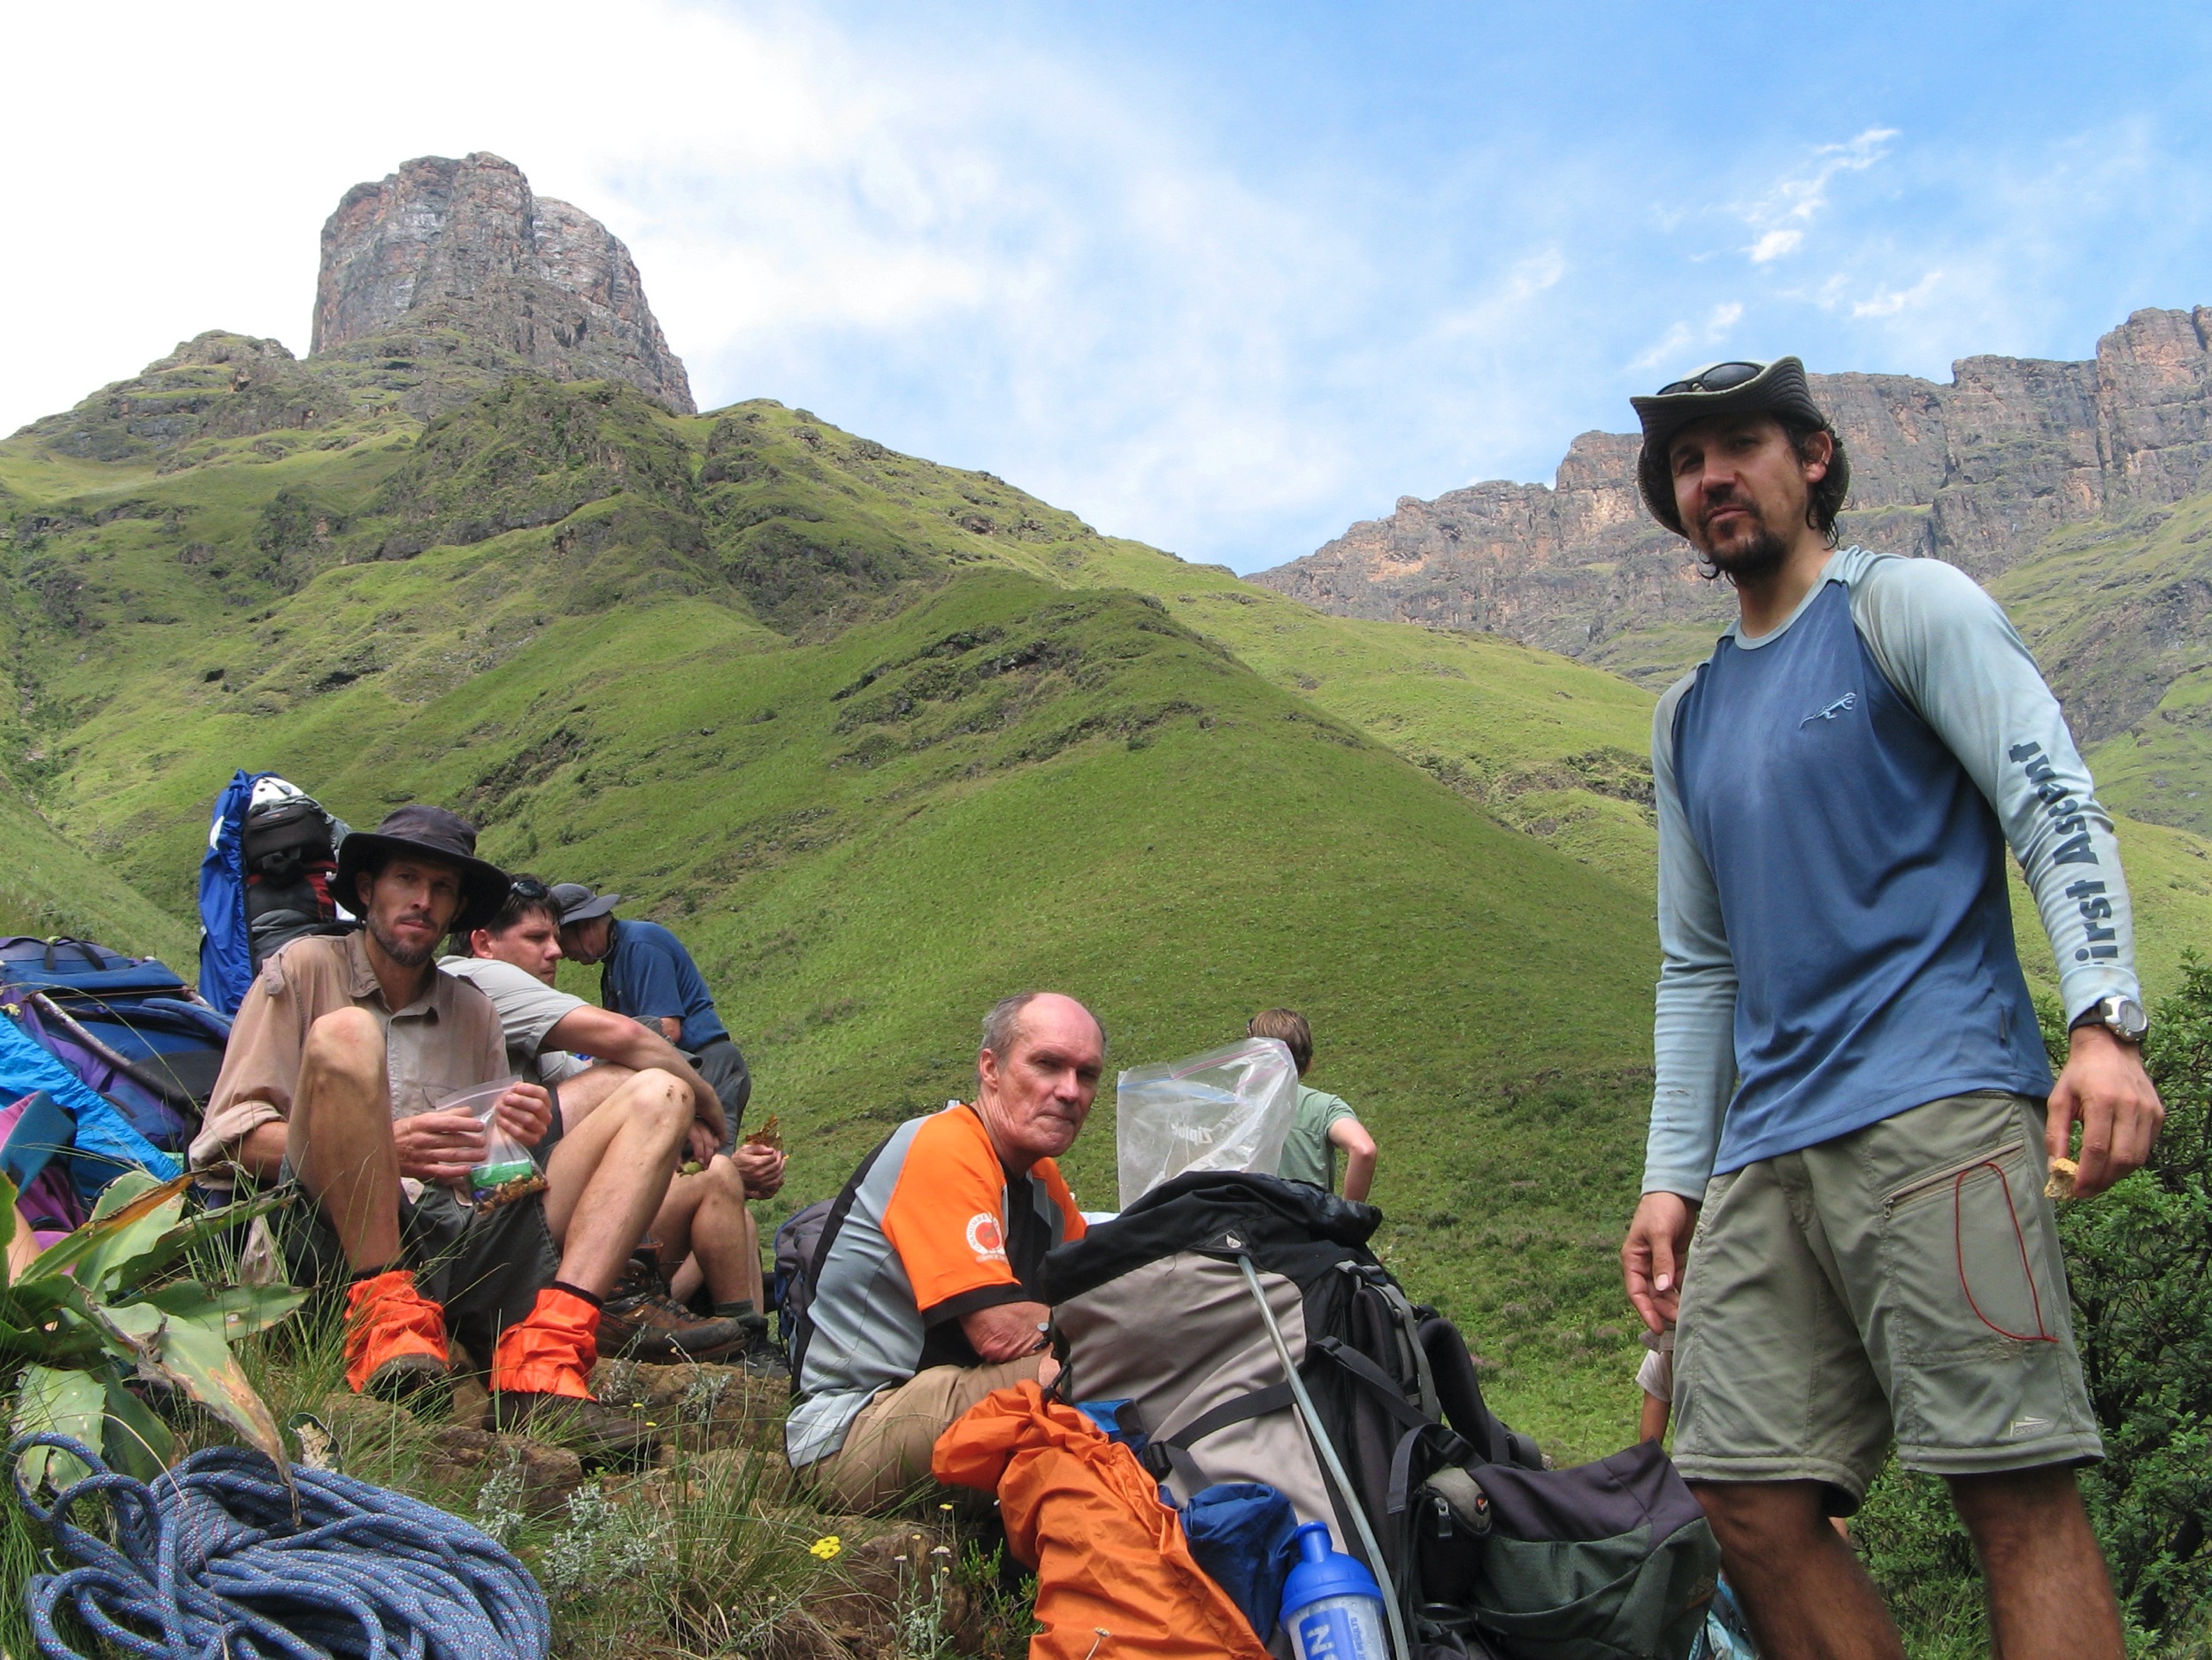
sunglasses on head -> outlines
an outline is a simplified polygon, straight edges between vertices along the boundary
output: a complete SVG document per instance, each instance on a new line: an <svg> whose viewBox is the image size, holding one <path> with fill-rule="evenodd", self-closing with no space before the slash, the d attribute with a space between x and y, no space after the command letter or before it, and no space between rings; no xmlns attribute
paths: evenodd
<svg viewBox="0 0 2212 1660"><path fill-rule="evenodd" d="M1725 391L1746 384L1765 370L1766 365L1750 362L1732 361L1716 365L1688 379L1673 381L1661 388L1656 396L1668 396L1688 393L1708 393Z"/></svg>
<svg viewBox="0 0 2212 1660"><path fill-rule="evenodd" d="M549 897L550 887L534 877L521 877L511 880L511 893L517 899L532 903Z"/></svg>

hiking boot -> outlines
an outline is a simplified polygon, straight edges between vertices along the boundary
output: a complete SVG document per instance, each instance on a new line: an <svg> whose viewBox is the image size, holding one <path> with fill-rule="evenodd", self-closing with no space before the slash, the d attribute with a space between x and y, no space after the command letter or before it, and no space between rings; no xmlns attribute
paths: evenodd
<svg viewBox="0 0 2212 1660"><path fill-rule="evenodd" d="M731 1360L747 1343L749 1333L741 1319L700 1318L664 1293L642 1290L623 1297L611 1297L601 1311L596 1337L600 1352L634 1360L659 1363Z"/></svg>
<svg viewBox="0 0 2212 1660"><path fill-rule="evenodd" d="M659 1441L639 1417L611 1409L592 1398L588 1380L597 1359L596 1333L600 1310L593 1300L557 1283L540 1290L529 1317L501 1332L490 1369L484 1427L559 1441L577 1451L588 1465L634 1469L650 1457Z"/></svg>
<svg viewBox="0 0 2212 1660"><path fill-rule="evenodd" d="M739 1316L735 1323L744 1326L746 1333L742 1351L733 1357L749 1375L775 1379L787 1379L790 1375L788 1354L783 1344L772 1335L769 1320L763 1315Z"/></svg>
<svg viewBox="0 0 2212 1660"><path fill-rule="evenodd" d="M541 1392L507 1390L492 1392L482 1420L485 1430L519 1434L565 1447L578 1454L585 1468L630 1471L646 1467L657 1449L660 1439L638 1413L618 1410L589 1397Z"/></svg>
<svg viewBox="0 0 2212 1660"><path fill-rule="evenodd" d="M660 1267L657 1243L644 1241L637 1246L620 1276L607 1295L606 1301L610 1304L643 1295L669 1293L670 1286Z"/></svg>
<svg viewBox="0 0 2212 1660"><path fill-rule="evenodd" d="M419 1294L411 1271L400 1268L352 1283L347 1293L344 1346L347 1383L354 1391L389 1401L409 1401L444 1392L449 1386L450 1368L442 1307Z"/></svg>

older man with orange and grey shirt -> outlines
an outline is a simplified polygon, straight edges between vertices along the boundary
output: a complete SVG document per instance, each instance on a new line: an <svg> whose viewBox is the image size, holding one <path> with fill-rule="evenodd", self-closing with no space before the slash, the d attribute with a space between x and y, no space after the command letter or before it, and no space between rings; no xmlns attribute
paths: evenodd
<svg viewBox="0 0 2212 1660"><path fill-rule="evenodd" d="M444 1382L449 1309L476 1353L491 1353L489 1425L564 1429L601 1459L632 1460L649 1448L649 1433L589 1399L599 1305L664 1195L694 1114L691 1089L669 1076L632 1111L565 1136L557 1157L588 1172L565 1216L549 1216L541 1194L495 1208L468 1203L465 1182L488 1149L486 1127L469 1113L440 1107L449 1095L508 1079L504 1041L495 1006L478 988L437 972L434 949L452 928L496 911L510 886L504 873L474 857L474 827L449 811L403 807L373 834L349 835L339 852L338 888L365 918L362 934L294 941L266 964L242 1007L191 1164L219 1183L235 1171L263 1181L295 1177L313 1203L312 1215L288 1229L295 1276L311 1282L348 1270L346 1374L353 1388L398 1395ZM552 1118L550 1099L538 1083L511 1082L495 1107L497 1126L526 1147L544 1141Z"/></svg>

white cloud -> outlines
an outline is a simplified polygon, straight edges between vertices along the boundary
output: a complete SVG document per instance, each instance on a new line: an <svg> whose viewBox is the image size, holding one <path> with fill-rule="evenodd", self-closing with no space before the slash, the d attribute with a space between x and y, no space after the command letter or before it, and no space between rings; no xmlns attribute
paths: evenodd
<svg viewBox="0 0 2212 1660"><path fill-rule="evenodd" d="M1886 156L1898 129L1870 127L1847 142L1816 148L1810 164L1781 177L1758 199L1738 206L1737 212L1758 234L1745 252L1755 264L1766 264L1797 251L1805 240L1805 228L1830 204L1829 186L1840 174L1865 172Z"/></svg>
<svg viewBox="0 0 2212 1660"><path fill-rule="evenodd" d="M1804 241L1804 231L1795 228L1778 228L1766 231L1747 251L1754 264L1764 264L1794 251Z"/></svg>
<svg viewBox="0 0 2212 1660"><path fill-rule="evenodd" d="M1717 346L1741 319L1746 307L1740 302L1727 302L1714 305L1700 327L1679 321L1674 323L1658 341L1626 365L1630 371L1673 370L1684 367L1682 357L1692 345Z"/></svg>
<svg viewBox="0 0 2212 1660"><path fill-rule="evenodd" d="M1944 274L1939 270L1932 270L1910 288L1894 291L1880 286L1870 298L1852 304L1851 315L1855 319L1891 317L1925 300Z"/></svg>

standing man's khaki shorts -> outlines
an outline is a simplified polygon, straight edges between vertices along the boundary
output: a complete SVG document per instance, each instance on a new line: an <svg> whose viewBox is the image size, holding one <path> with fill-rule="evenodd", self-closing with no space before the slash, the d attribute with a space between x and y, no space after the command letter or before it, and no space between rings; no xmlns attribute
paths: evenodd
<svg viewBox="0 0 2212 1660"><path fill-rule="evenodd" d="M968 1367L944 1365L925 1369L903 1384L879 1394L855 1418L839 1450L803 1470L837 1507L849 1513L881 1513L933 1488L932 1457L935 1442L950 1424L995 1390L1036 1379L1043 1355L1033 1354L1004 1363ZM979 1497L971 1489L956 1489L953 1501L964 1505Z"/></svg>
<svg viewBox="0 0 2212 1660"><path fill-rule="evenodd" d="M1905 1467L1947 1476L2093 1461L2102 1455L2072 1337L2065 1272L2045 1180L2043 1103L1993 1090L1944 1098L1802 1151L1757 1162L1710 1180L1688 1256L1675 1349L1674 1463L1687 1479L1717 1481L1820 1480L1833 1488L1832 1510L1855 1511L1893 1440Z"/></svg>

